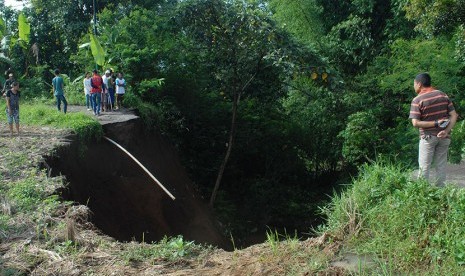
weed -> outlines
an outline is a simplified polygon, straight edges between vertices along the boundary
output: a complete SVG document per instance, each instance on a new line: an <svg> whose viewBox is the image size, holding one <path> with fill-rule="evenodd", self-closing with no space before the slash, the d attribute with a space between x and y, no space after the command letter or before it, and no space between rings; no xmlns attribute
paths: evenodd
<svg viewBox="0 0 465 276"><path fill-rule="evenodd" d="M279 237L277 230L273 231L270 229L266 231L267 242L268 244L272 250L272 252L276 255L278 252L280 242Z"/></svg>
<svg viewBox="0 0 465 276"><path fill-rule="evenodd" d="M412 272L412 267L422 268L421 274L434 270L441 274L445 271L454 274L463 269L461 265L465 264L465 231L461 223L465 220L465 190L454 187L436 188L422 180L414 181L410 179L410 173L402 168L388 163L380 162L362 167L360 176L354 180L352 187L339 196L335 196L330 206L324 210L328 216L328 222L322 230L329 231L333 235L345 240L347 246L351 247L357 252L375 254L379 256L389 256L388 260L380 260L377 265L383 275ZM439 268L432 265L439 264Z"/></svg>
<svg viewBox="0 0 465 276"><path fill-rule="evenodd" d="M45 197L43 188L37 181L34 177L28 177L17 182L13 184L8 192L8 197L12 199L16 204L20 210L24 211L28 211L36 209L41 200Z"/></svg>
<svg viewBox="0 0 465 276"><path fill-rule="evenodd" d="M200 245L196 245L191 241L185 241L182 236L168 238L168 237L163 238L160 242L151 244L141 243L142 244L134 243L128 244L128 248L123 254L123 259L127 262L140 262L148 259L153 261L157 259L166 259L170 261L174 261L191 256L193 256L205 248Z"/></svg>
<svg viewBox="0 0 465 276"><path fill-rule="evenodd" d="M71 255L75 254L79 252L77 243L74 243L74 242L70 240L65 240L67 241L64 241L55 245L54 250L56 252L62 255Z"/></svg>

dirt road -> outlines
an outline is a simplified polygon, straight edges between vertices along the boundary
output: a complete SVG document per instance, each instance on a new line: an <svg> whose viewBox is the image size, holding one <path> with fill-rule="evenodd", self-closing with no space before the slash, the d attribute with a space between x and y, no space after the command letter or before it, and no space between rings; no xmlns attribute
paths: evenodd
<svg viewBox="0 0 465 276"><path fill-rule="evenodd" d="M465 187L465 161L463 161L459 164L447 164L446 171L447 175L446 180L446 184L450 184L457 185L463 187ZM434 168L430 177L432 179L434 179L436 175ZM418 170L417 170L412 173L412 174L415 178L418 174Z"/></svg>
<svg viewBox="0 0 465 276"><path fill-rule="evenodd" d="M140 118L135 114L135 110L130 108L124 108L115 111L103 112L99 115L101 116L95 116L96 119L103 125L115 123L124 122L135 119ZM94 116L92 111L85 108L85 106L77 106L75 105L71 106L72 105L68 106L68 112L82 112L89 115Z"/></svg>

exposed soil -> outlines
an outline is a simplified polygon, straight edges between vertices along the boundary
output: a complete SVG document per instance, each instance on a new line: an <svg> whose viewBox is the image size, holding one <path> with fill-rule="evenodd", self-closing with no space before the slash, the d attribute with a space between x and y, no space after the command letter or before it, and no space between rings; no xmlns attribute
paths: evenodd
<svg viewBox="0 0 465 276"><path fill-rule="evenodd" d="M185 238L200 243L205 243L231 250L231 245L221 234L220 230L211 213L193 187L178 159L174 148L155 130L148 132L144 131L141 121L130 111L124 112L108 112L97 118L103 123L105 135L120 144L140 161L177 199L172 200L137 164L114 145L105 140L89 143L84 151L80 143L76 141L58 151L53 158L48 158L47 162L54 172L65 175L70 187L62 193L64 198L88 206L93 214L90 220L106 234L120 241L129 241L133 240L149 242L161 240L165 236L174 236L181 235Z"/></svg>
<svg viewBox="0 0 465 276"><path fill-rule="evenodd" d="M220 244L224 241L217 231L207 209L189 185L190 184L171 147L160 136L136 131L140 126L124 123L121 128L107 129L107 134L122 144L144 163L177 198L174 202L144 176L143 172L111 145L103 141L97 142L81 155L77 154L81 149L68 130L58 130L46 127L36 127L22 126L22 137L10 137L5 124L0 122L0 181L19 181L26 176L21 173L34 171L44 161L42 156L48 156L48 171L56 175L69 169L70 174L38 180L50 183L50 194L64 182L70 182L68 194L95 209L91 211L88 206L62 204L52 213L39 212L40 218L13 216L11 223L21 227L10 233L0 228L0 274L15 275L281 275L291 271L310 276L316 270L318 275L343 275L343 270L332 267L326 268L327 259L334 255L334 249L325 250L325 239L312 239L302 242L276 242L256 245L240 251L228 252L221 249L205 249L174 262L168 259L146 257L139 261L131 257L152 249L147 243L119 242L101 233L94 225L103 219L101 230L105 227L124 229L115 231L115 236L122 235L122 240L145 230L155 237L164 231L168 234L182 233L188 239L200 241L203 236L210 243ZM17 150L30 157L17 165L12 173L1 165L15 160L7 157ZM308 261L311 255L321 255L321 262L315 267L308 267ZM74 244L66 243L72 235ZM115 134L113 129L120 129ZM135 133L140 134L131 139ZM123 207L131 210L126 212ZM92 218L93 224L88 222Z"/></svg>

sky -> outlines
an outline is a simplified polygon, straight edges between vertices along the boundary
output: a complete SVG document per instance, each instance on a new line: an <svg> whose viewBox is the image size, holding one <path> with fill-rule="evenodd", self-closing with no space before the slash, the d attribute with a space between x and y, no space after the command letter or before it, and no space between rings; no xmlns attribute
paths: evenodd
<svg viewBox="0 0 465 276"><path fill-rule="evenodd" d="M19 10L23 8L24 5L23 2L14 0L4 0L5 6L9 6Z"/></svg>

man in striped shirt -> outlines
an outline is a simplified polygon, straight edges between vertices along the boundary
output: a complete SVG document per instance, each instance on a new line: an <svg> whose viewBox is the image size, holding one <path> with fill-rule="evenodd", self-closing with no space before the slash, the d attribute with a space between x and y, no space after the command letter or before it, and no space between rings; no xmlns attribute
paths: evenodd
<svg viewBox="0 0 465 276"><path fill-rule="evenodd" d="M450 143L450 133L456 122L458 116L451 101L445 93L435 89L431 85L431 78L429 74L425 73L421 73L414 78L414 90L418 95L412 100L409 119L412 119L412 123L414 127L419 128L420 133L419 152L419 177L423 177L428 180L432 165L436 165L437 178L436 182L437 186L444 186L446 175L445 169L447 161L448 150Z"/></svg>

